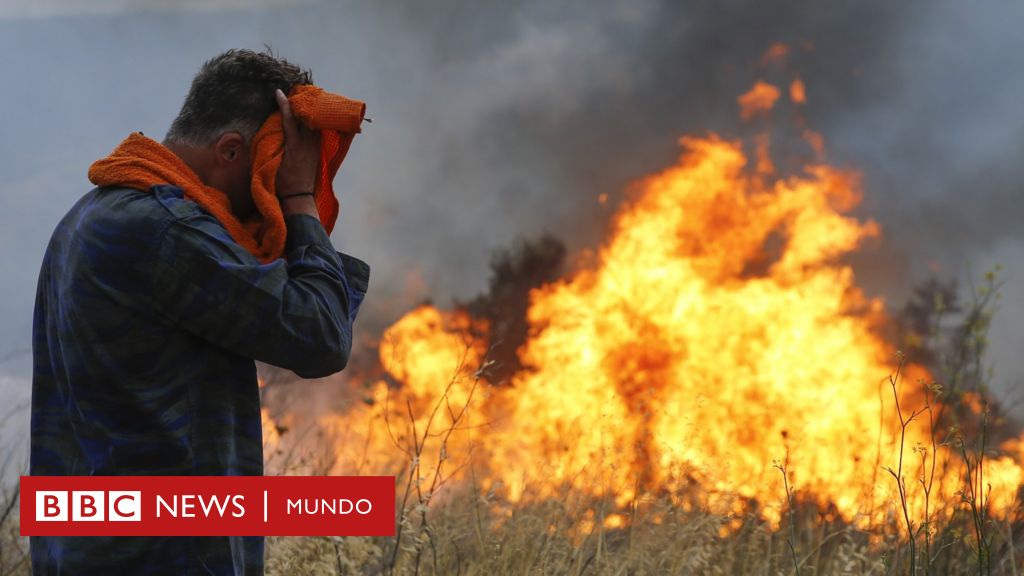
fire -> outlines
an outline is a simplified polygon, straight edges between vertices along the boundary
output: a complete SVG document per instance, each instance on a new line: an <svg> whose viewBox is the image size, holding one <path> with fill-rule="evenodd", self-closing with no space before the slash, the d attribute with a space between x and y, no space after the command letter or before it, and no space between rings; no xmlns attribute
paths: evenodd
<svg viewBox="0 0 1024 576"><path fill-rule="evenodd" d="M802 136L805 142L810 146L816 157L819 161L823 159L825 155L825 146L824 139L821 134L808 129L803 131Z"/></svg>
<svg viewBox="0 0 1024 576"><path fill-rule="evenodd" d="M750 90L737 98L737 102L740 106L740 115L742 119L747 120L763 115L770 111L774 106L781 94L778 88L772 85L762 81L758 81Z"/></svg>
<svg viewBox="0 0 1024 576"><path fill-rule="evenodd" d="M781 64L789 54L790 48L784 43L780 42L776 42L769 47L762 56L760 61L762 66L766 66L770 64Z"/></svg>
<svg viewBox="0 0 1024 576"><path fill-rule="evenodd" d="M805 86L802 80L797 78L791 82L789 90L791 101L796 104L802 104L806 103L806 97Z"/></svg>
<svg viewBox="0 0 1024 576"><path fill-rule="evenodd" d="M514 501L555 496L565 489L615 500L621 507L648 493L669 494L687 509L696 502L721 512L743 512L752 500L764 518L777 524L785 497L780 470L799 497L859 526L880 522L896 511L896 474L904 478L912 516L923 518L925 501L918 479L934 466L929 518L948 518L965 494L965 468L954 450L937 444L928 423L937 401L924 385L931 377L921 368L907 365L893 387L888 377L899 362L878 331L886 319L882 301L865 297L840 258L880 232L877 224L846 215L860 202L859 175L822 164L807 166L802 174L783 178L747 159L742 143L713 136L682 138L679 163L640 181L614 218L612 231L592 265L532 293L528 316L531 336L518 353L525 368L502 384L486 382L487 326L464 314L423 306L409 313L386 332L380 346L381 364L392 379L372 386L372 401L324 423L354 439L338 443L340 466L359 461L361 472L385 473L411 459L420 482L436 487L470 477ZM995 512L1012 507L1024 474L1015 456L985 460L977 492ZM763 110L778 98L778 89L760 82L739 100L746 110ZM609 526L620 526L625 519L616 513L603 520ZM1015 443L1006 447L1016 456L1023 450Z"/></svg>

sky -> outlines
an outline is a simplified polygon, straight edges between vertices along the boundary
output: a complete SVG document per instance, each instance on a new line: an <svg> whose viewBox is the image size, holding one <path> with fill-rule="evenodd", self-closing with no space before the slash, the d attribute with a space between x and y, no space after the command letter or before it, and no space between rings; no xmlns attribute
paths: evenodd
<svg viewBox="0 0 1024 576"><path fill-rule="evenodd" d="M78 197L90 189L86 169L134 130L161 139L201 62L227 49L272 47L278 54L312 69L317 84L365 102L373 122L358 136L335 182L342 212L333 237L336 247L368 261L373 271L361 327L373 334L425 298L444 306L485 289L490 255L497 249L548 231L563 239L572 253L598 245L612 209L630 182L675 162L679 135L715 131L731 138L746 135L734 99L759 79L782 82L798 74L807 84L806 122L826 138L829 162L863 173L864 200L856 214L879 221L884 235L852 260L861 287L898 309L913 286L934 274L968 283L996 264L1004 266L1003 298L992 329L994 385L999 396L1017 401L1024 376L1024 225L1024 66L1023 3L1008 1L859 2L655 1L480 2L464 0L373 2L298 0L0 0L0 108L6 116L0 142L0 390L0 442L24 443L30 387L32 310L39 263L53 228ZM783 68L763 69L760 55L776 41L795 47ZM782 132L790 119L781 110L775 121ZM609 206L595 201L608 193Z"/></svg>

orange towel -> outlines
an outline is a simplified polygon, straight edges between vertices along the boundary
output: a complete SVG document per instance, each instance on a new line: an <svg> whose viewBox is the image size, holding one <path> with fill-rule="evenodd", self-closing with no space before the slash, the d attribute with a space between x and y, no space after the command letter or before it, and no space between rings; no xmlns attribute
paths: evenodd
<svg viewBox="0 0 1024 576"><path fill-rule="evenodd" d="M170 184L180 187L186 197L196 202L221 222L234 240L265 263L283 256L286 234L283 214L275 193L276 176L283 154L283 133L280 113L274 111L257 132L252 141L252 195L258 214L257 218L243 222L232 213L229 198L221 191L205 185L184 161L161 144L138 133L131 134L107 157L96 162L89 168L89 179L98 186L120 185L147 191L156 184ZM354 135L360 132L366 104L308 85L293 87L289 100L294 116L310 127L321 131L321 150L320 171L316 193L316 202L321 222L329 234L332 230L338 215L339 205L333 191L332 181L347 153Z"/></svg>

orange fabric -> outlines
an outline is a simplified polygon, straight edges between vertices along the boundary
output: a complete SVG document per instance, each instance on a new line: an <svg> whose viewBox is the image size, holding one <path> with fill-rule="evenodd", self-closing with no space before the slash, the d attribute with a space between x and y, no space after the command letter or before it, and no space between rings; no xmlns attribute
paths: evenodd
<svg viewBox="0 0 1024 576"><path fill-rule="evenodd" d="M274 112L259 129L252 141L252 195L258 214L253 220L241 221L232 213L229 199L224 192L204 184L183 160L161 144L139 133L132 133L107 157L97 161L89 168L89 179L98 186L118 185L144 190L159 184L170 184L180 187L185 195L210 213L224 226L235 241L265 263L283 256L286 234L284 219L275 191L276 174L283 156L283 133L280 112ZM332 231L338 215L339 205L333 191L332 181L346 154L364 116L365 104L309 85L294 87L289 98L294 116L310 127L321 131L321 163L315 198L320 219L328 234Z"/></svg>
<svg viewBox="0 0 1024 576"><path fill-rule="evenodd" d="M321 165L320 174L316 187L316 202L321 221L327 232L331 234L338 215L339 205L333 190L332 182L337 171L348 152L354 135L360 132L365 110L365 103L327 92L318 87L310 85L301 85L293 88L289 100L294 116L311 128L321 131ZM257 203L262 195L276 202L275 189L276 174L282 158L283 133L280 112L274 112L263 125L253 139L253 173L252 192Z"/></svg>

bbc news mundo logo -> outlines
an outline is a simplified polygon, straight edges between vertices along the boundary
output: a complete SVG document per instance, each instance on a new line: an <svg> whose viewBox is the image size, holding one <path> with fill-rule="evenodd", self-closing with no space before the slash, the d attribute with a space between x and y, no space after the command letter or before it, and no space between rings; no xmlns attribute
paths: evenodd
<svg viewBox="0 0 1024 576"><path fill-rule="evenodd" d="M366 476L210 477L206 476L72 477L23 476L21 480L21 535L26 536L241 536L392 536L395 532L395 481L393 476Z"/></svg>
<svg viewBox="0 0 1024 576"><path fill-rule="evenodd" d="M89 491L37 491L35 495L35 521L40 522L65 522L69 520L76 522L102 522L106 521L117 522L140 522L142 491Z"/></svg>

